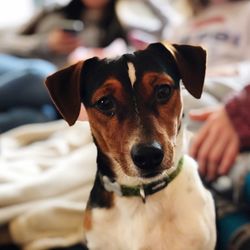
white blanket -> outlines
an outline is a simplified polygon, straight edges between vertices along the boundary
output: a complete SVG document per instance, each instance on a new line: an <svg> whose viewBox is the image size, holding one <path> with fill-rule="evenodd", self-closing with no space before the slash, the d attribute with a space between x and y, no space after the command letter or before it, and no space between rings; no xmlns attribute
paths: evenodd
<svg viewBox="0 0 250 250"><path fill-rule="evenodd" d="M66 246L79 242L83 239L82 222L83 213L90 190L91 189L96 169L96 150L93 143L88 123L84 122L78 123L74 126L70 127L63 121L60 121L51 123L25 126L11 131L2 135L0 139L1 150L0 161L0 225L8 224L12 239L26 250L32 250L45 249L52 247Z"/></svg>

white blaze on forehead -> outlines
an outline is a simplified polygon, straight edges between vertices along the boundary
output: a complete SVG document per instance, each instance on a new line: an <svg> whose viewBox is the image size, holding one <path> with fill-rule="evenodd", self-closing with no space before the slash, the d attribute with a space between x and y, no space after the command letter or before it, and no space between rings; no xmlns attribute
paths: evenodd
<svg viewBox="0 0 250 250"><path fill-rule="evenodd" d="M135 68L133 64L134 63L128 62L128 72L129 78L132 86L132 88L136 80L136 75Z"/></svg>

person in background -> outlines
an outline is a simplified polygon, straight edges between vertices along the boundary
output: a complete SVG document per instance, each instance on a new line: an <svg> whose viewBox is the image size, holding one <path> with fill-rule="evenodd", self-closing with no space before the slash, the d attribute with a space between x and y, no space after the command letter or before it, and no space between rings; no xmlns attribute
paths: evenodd
<svg viewBox="0 0 250 250"><path fill-rule="evenodd" d="M44 9L27 24L18 31L1 35L0 40L0 52L28 58L33 57L43 58L53 63L59 67L64 66L68 64L68 55L80 46L91 48L104 48L117 38L121 38L126 40L126 34L121 25L117 17L115 9L116 0L72 0L65 6L48 10Z"/></svg>

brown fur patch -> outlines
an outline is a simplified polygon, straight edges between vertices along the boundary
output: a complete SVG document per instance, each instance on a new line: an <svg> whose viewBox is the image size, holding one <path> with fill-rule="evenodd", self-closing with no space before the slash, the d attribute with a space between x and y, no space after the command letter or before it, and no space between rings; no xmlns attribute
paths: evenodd
<svg viewBox="0 0 250 250"><path fill-rule="evenodd" d="M83 222L84 230L86 231L90 231L92 228L92 210L86 209L84 213Z"/></svg>
<svg viewBox="0 0 250 250"><path fill-rule="evenodd" d="M156 86L165 83L170 85L173 84L173 80L170 76L165 73L160 73L162 74L155 72L148 72L144 74L142 80L142 84L143 92L142 92L144 96L148 97L152 95L153 89Z"/></svg>
<svg viewBox="0 0 250 250"><path fill-rule="evenodd" d="M94 103L98 101L101 97L109 95L115 95L118 99L119 100L123 97L121 96L122 92L122 84L120 81L113 77L110 77L103 83L101 87L97 89L95 93L93 95L91 101L92 99L92 103Z"/></svg>
<svg viewBox="0 0 250 250"><path fill-rule="evenodd" d="M87 110L91 126L92 132L98 144L102 151L109 156L113 163L117 163L126 167L127 164L124 164L124 160L123 155L129 155L130 153L128 150L129 136L134 128L135 127L134 122L132 111L132 97L125 91L123 86L121 82L116 79L112 77L106 80L100 88L96 90L92 97L92 103L94 103L101 99L102 97L110 95L115 99L117 107L116 114L111 117L104 114L98 110L91 108L91 110Z"/></svg>

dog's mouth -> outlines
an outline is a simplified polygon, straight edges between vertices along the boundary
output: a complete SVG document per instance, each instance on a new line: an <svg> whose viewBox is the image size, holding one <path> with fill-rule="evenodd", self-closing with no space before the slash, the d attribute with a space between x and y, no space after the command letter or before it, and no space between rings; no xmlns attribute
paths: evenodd
<svg viewBox="0 0 250 250"><path fill-rule="evenodd" d="M151 178L159 176L163 174L164 170L163 171L160 167L159 169L157 169L149 171L140 171L140 176L143 178Z"/></svg>
<svg viewBox="0 0 250 250"><path fill-rule="evenodd" d="M174 166L174 162L172 160L172 162L168 164L163 166L162 164L156 169L152 169L151 171L141 172L139 173L140 177L144 179L146 182L154 180L156 180L165 176L169 174L169 170L171 172Z"/></svg>

